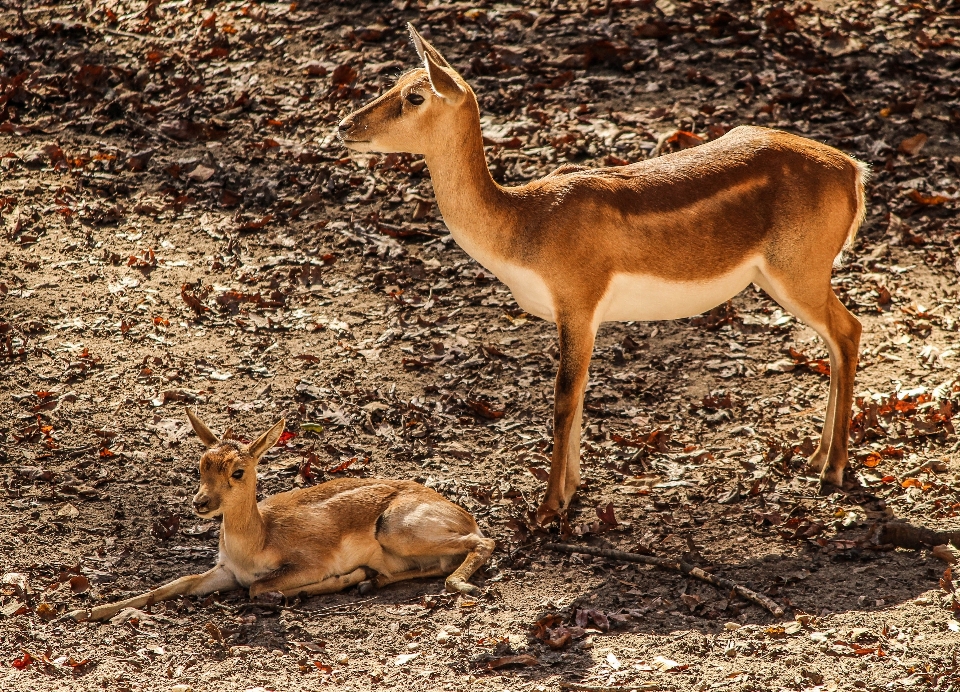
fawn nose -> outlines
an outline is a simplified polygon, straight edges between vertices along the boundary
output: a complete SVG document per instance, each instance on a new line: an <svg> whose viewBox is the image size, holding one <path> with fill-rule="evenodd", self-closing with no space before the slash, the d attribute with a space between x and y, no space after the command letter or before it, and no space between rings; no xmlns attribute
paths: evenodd
<svg viewBox="0 0 960 692"><path fill-rule="evenodd" d="M349 118L347 118L340 122L338 129L339 137L344 138L354 126L354 121Z"/></svg>
<svg viewBox="0 0 960 692"><path fill-rule="evenodd" d="M193 506L196 512L201 513L207 511L209 506L209 499L205 498L195 498L193 501Z"/></svg>

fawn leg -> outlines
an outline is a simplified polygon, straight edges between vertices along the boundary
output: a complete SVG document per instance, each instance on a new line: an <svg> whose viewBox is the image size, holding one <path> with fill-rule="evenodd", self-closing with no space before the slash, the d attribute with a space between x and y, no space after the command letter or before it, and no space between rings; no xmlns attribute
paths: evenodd
<svg viewBox="0 0 960 692"><path fill-rule="evenodd" d="M233 590L239 586L232 572L222 565L218 565L203 574L184 576L149 592L117 602L92 608L72 611L66 616L78 621L108 619L125 608L138 608L182 595L203 595L217 591Z"/></svg>
<svg viewBox="0 0 960 692"><path fill-rule="evenodd" d="M268 577L255 581L249 588L250 597L254 598L264 593L273 592L279 592L288 597L300 595L316 595L339 592L363 581L367 575L363 568L359 568L347 574L332 576L316 581L314 576L304 572L289 572Z"/></svg>
<svg viewBox="0 0 960 692"><path fill-rule="evenodd" d="M445 586L448 591L461 593L467 595L477 595L480 591L476 586L469 583L470 577L483 565L487 562L491 555L495 546L495 540L488 538L476 537L475 544L462 563L445 581Z"/></svg>

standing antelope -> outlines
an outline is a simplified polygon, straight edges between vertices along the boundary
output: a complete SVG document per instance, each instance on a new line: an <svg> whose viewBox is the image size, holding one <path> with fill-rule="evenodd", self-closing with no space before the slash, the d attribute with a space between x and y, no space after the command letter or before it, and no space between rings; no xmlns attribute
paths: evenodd
<svg viewBox="0 0 960 692"><path fill-rule="evenodd" d="M423 68L406 72L392 89L343 120L338 130L345 145L358 151L422 153L431 174L437 202L452 236L463 249L510 288L520 308L558 325L560 360L555 390L554 441L550 474L539 517L544 522L565 509L580 483L579 448L583 400L595 336L602 321L672 320L704 312L731 298L752 282L817 331L829 350L831 369L829 397L821 442L808 463L821 472L821 487L840 486L847 461L847 442L861 325L836 297L831 286L832 264L844 247L852 242L865 214L864 188L868 167L832 148L791 134L757 127L740 127L702 146L634 164L593 170L567 165L541 179L518 187L502 187L493 180L485 161L478 103L469 85L430 44L408 25Z"/></svg>
<svg viewBox="0 0 960 692"><path fill-rule="evenodd" d="M408 579L446 575L446 589L473 596L480 591L466 580L489 559L496 542L483 536L472 516L434 491L411 481L345 478L274 495L257 503L256 467L260 457L278 441L286 422L281 420L247 447L215 436L208 427L188 410L187 415L197 436L208 449L200 461L200 487L192 503L197 514L204 518L222 516L218 563L206 573L186 576L146 593L119 602L71 612L68 616L78 621L108 619L124 608L137 608L181 595L200 595L248 586L251 599L266 592L279 592L286 596L333 593L360 584L361 591ZM367 569L378 573L371 579Z"/></svg>

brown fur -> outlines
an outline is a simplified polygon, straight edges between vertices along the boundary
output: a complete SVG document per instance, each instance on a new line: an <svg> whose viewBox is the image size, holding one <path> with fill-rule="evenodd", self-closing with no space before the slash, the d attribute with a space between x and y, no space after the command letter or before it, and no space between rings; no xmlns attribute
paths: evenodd
<svg viewBox="0 0 960 692"><path fill-rule="evenodd" d="M723 275L755 257L763 257L765 273L757 281L772 297L814 327L827 343L833 372L823 437L810 465L822 470L823 483L840 485L847 460L847 434L861 325L838 301L829 283L833 264L863 220L866 167L835 149L795 135L757 127L740 127L702 146L625 166L597 169L564 166L543 178L518 187L501 187L491 178L484 156L478 103L472 89L427 42L409 27L424 67L404 74L395 87L341 122L340 131L346 146L363 151L403 151L425 155L442 215L462 248L483 263L505 262L532 272L548 287L559 332L561 357L556 390L554 456L541 516L546 519L567 506L579 483L579 430L582 400L597 325L595 314L615 275L642 276L695 284ZM408 94L423 96L423 104L411 105Z"/></svg>
<svg viewBox="0 0 960 692"><path fill-rule="evenodd" d="M136 608L181 595L197 595L248 586L251 598L270 591L287 595L331 593L359 583L363 590L411 578L446 575L447 590L468 594L479 592L467 580L491 555L495 541L484 537L470 514L433 491L412 481L346 478L274 495L256 503L256 466L260 456L276 442L283 430L282 420L248 447L218 440L189 410L188 416L202 442L210 447L200 461L201 483L193 505L202 517L222 516L218 564L206 573L183 577L147 593L119 602L70 613L75 620L103 620L126 608ZM368 570L377 575L368 579Z"/></svg>

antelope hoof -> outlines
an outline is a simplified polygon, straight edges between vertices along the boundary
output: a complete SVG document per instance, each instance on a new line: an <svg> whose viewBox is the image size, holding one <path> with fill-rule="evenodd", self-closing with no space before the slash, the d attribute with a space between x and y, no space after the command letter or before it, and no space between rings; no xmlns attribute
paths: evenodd
<svg viewBox="0 0 960 692"><path fill-rule="evenodd" d="M377 585L375 579L368 579L363 581L358 584L358 591L360 595L364 596L372 593L377 590Z"/></svg>
<svg viewBox="0 0 960 692"><path fill-rule="evenodd" d="M810 456L807 463L810 469L817 472L822 472L827 462L827 453L820 453L819 449Z"/></svg>
<svg viewBox="0 0 960 692"><path fill-rule="evenodd" d="M828 496L837 493L843 493L843 474L842 470L838 473L830 473L824 472L820 478L818 488L818 494L821 496Z"/></svg>
<svg viewBox="0 0 960 692"><path fill-rule="evenodd" d="M540 506L537 511L536 520L538 526L545 527L551 524L560 517L561 511L557 503L546 500Z"/></svg>
<svg viewBox="0 0 960 692"><path fill-rule="evenodd" d="M476 586L464 581L457 579L450 579L448 578L445 583L447 591L453 593L458 593L469 596L476 597L481 594L481 590Z"/></svg>

